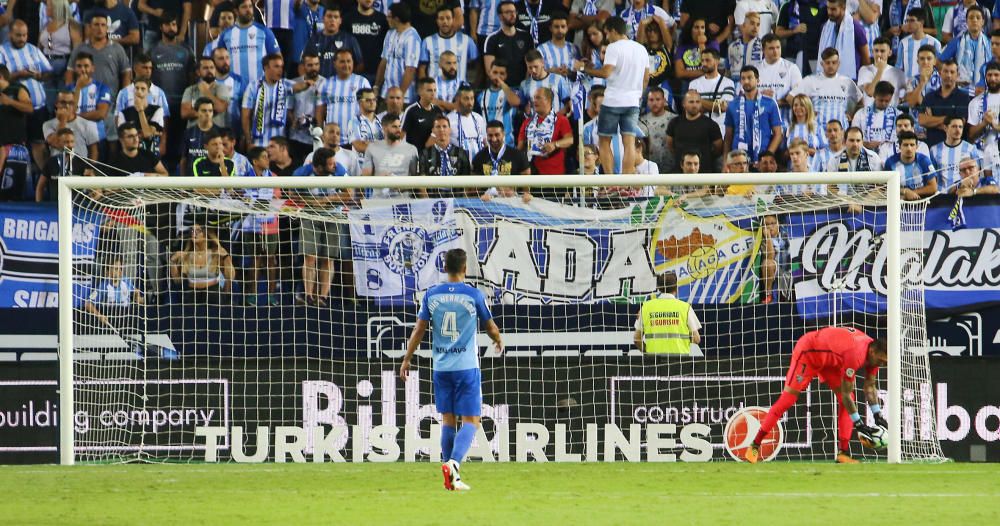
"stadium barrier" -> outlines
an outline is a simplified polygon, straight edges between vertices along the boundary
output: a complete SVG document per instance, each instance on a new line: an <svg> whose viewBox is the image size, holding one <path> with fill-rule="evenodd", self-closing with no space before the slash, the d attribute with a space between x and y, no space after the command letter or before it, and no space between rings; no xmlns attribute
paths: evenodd
<svg viewBox="0 0 1000 526"><path fill-rule="evenodd" d="M206 371L235 371L232 367L206 361L201 366L168 372L148 381L151 404L141 411L109 410L97 415L76 414L74 432L81 438L115 428L142 426L160 431L144 436L171 438L171 447L191 450L195 460L251 462L272 461L313 461L323 452L323 461L427 461L437 448L430 391L407 391L396 375L394 359L358 362L355 368L309 378L287 370L281 374L289 378L256 378L267 370L264 364L245 363L248 378L207 376ZM508 368L495 364L484 369L486 381L549 381L561 386L557 391L538 396L528 404L541 409L549 426L523 420L506 405L490 405L488 392L485 397L484 430L471 456L488 461L675 461L725 460L738 445L727 441L726 430L742 423L755 407L769 402L740 396L745 383L702 370L697 382L677 376L633 378L616 374L627 371L629 362L645 357L591 359L576 378L549 378L555 369L545 365L560 358L534 357L537 367ZM919 398L933 391L939 437L946 456L957 461L1000 462L1000 386L994 380L1000 373L1000 359L939 357L931 359L933 386L925 384L915 396ZM0 363L0 463L52 463L58 461L58 371L55 362L20 364ZM283 408L279 426L260 428L248 421L247 409L231 404L233 391L275 398L274 406ZM807 450L822 457L831 445L831 439L816 432L783 437L778 457ZM829 419L830 393L812 390L793 418ZM658 388L687 384L691 394L681 404L657 397ZM182 399L171 394L171 387L183 383L188 394L198 389L197 406L175 404ZM904 415L903 433L923 433L922 414ZM583 392L595 400L571 400L565 393ZM264 392L261 387L281 385L284 390ZM593 415L578 414L586 407L596 408ZM126 450L128 444L107 446ZM511 373L524 378L500 378ZM750 380L769 383L770 377Z"/></svg>

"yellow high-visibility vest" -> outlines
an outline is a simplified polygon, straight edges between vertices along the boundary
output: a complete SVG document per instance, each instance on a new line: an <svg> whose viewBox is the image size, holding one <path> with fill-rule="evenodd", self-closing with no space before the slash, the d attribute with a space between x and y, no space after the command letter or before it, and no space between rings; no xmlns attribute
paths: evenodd
<svg viewBox="0 0 1000 526"><path fill-rule="evenodd" d="M690 305L682 300L674 298L654 297L644 302L641 307L644 348L647 353L656 354L688 354L690 350L690 330L688 326L688 315L690 311Z"/></svg>

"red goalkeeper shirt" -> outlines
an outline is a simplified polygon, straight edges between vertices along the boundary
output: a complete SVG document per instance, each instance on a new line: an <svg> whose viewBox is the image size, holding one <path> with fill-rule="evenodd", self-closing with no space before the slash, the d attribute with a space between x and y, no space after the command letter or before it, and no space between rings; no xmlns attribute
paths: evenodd
<svg viewBox="0 0 1000 526"><path fill-rule="evenodd" d="M845 327L827 327L804 335L797 342L793 352L793 364L797 357L809 364L817 372L821 371L826 376L833 375L853 381L857 372L864 368L866 375L878 374L879 366L866 366L867 350L873 339L858 329Z"/></svg>

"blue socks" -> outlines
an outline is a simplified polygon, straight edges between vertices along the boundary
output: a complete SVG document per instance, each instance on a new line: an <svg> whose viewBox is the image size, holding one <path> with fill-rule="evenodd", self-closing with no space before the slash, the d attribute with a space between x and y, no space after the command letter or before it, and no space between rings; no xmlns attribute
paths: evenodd
<svg viewBox="0 0 1000 526"><path fill-rule="evenodd" d="M444 425L442 427L441 444L442 460L445 462L451 458L452 451L455 444L455 440L457 432L457 428Z"/></svg>
<svg viewBox="0 0 1000 526"><path fill-rule="evenodd" d="M464 458L471 446L476 434L477 426L472 424L463 424L454 440L454 447L451 453L450 459L460 463Z"/></svg>

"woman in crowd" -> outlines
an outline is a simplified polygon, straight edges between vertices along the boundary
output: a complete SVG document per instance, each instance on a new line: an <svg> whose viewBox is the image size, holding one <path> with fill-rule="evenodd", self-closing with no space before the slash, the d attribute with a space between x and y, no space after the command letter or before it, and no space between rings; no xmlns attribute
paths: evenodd
<svg viewBox="0 0 1000 526"><path fill-rule="evenodd" d="M706 21L700 18L691 20L689 24L683 29L681 43L677 47L674 60L676 77L686 82L702 76L701 54L707 47L718 51L720 47L719 42L709 39L706 28Z"/></svg>
<svg viewBox="0 0 1000 526"><path fill-rule="evenodd" d="M54 95L62 86L62 82L71 51L82 42L82 32L80 26L72 17L70 6L68 0L48 0L43 4L47 14L48 22L40 31L38 39L38 47L46 57L52 67L52 71L45 81L46 91L50 94L48 98L50 109L54 107L55 99Z"/></svg>
<svg viewBox="0 0 1000 526"><path fill-rule="evenodd" d="M807 143L810 159L820 149L827 147L827 141L822 127L817 121L816 113L809 97L803 93L793 97L791 112L791 116L786 135L786 145L791 145L792 141L799 139Z"/></svg>
<svg viewBox="0 0 1000 526"><path fill-rule="evenodd" d="M174 253L170 262L170 275L173 282L182 284L187 293L194 296L191 300L206 299L220 292L230 292L235 273L231 256L221 245L217 237L210 233L203 225L195 224L189 229L189 237L183 249ZM192 301L188 303L197 305L198 301Z"/></svg>

